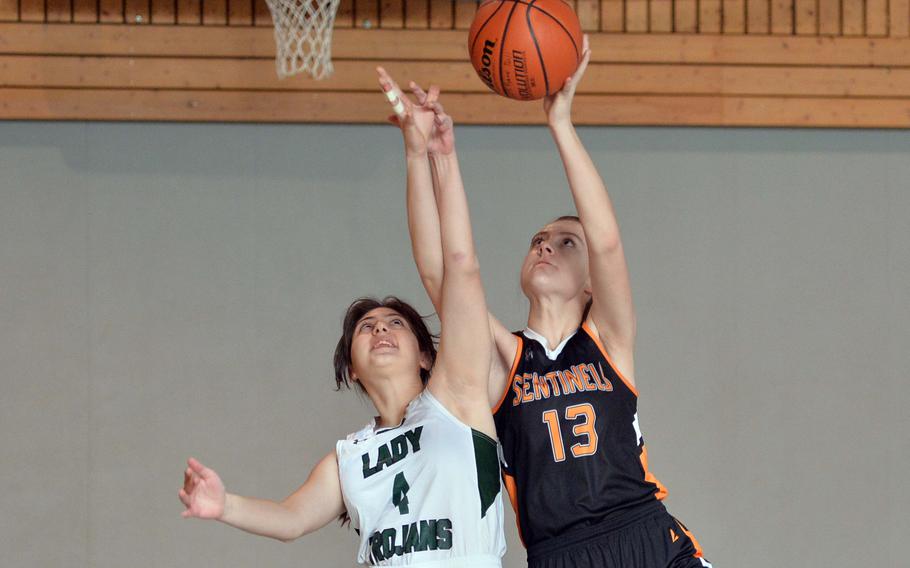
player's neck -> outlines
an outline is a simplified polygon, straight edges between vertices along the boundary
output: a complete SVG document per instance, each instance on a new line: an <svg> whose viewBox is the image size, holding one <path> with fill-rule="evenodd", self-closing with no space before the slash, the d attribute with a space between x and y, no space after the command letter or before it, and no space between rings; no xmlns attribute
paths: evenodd
<svg viewBox="0 0 910 568"><path fill-rule="evenodd" d="M372 402L378 413L377 422L377 428L389 428L398 426L403 419L408 404L423 391L424 387L420 379L414 380L398 377L373 382L373 386L369 394Z"/></svg>
<svg viewBox="0 0 910 568"><path fill-rule="evenodd" d="M540 298L532 299L527 324L526 326L546 339L549 349L554 349L567 337L576 331L580 324L584 306L576 306L577 302L556 301Z"/></svg>

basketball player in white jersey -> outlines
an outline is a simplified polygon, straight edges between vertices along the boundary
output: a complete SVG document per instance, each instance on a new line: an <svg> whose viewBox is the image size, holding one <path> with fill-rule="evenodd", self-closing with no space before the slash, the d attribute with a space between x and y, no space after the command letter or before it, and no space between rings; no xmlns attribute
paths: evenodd
<svg viewBox="0 0 910 568"><path fill-rule="evenodd" d="M186 508L182 516L217 520L252 533L290 542L340 518L349 518L360 537L357 561L367 565L431 568L499 568L506 547L502 527L502 503L495 427L487 399L492 340L463 187L454 150L451 121L439 108L415 107L391 84L386 90L403 131L409 160L420 160L437 181L444 276L440 312L441 332L438 356L428 331L417 312L396 298L356 300L348 310L335 356L336 382L350 387L351 380L365 390L379 414L363 429L344 439L318 463L302 486L281 502L245 497L226 492L218 474L190 457L179 496Z"/></svg>

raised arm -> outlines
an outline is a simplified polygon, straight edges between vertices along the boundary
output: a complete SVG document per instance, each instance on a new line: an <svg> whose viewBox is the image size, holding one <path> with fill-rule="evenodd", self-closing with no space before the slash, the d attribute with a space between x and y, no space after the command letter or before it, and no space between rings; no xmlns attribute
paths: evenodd
<svg viewBox="0 0 910 568"><path fill-rule="evenodd" d="M428 387L467 424L494 437L495 429L489 409L488 386L492 348L489 319L472 232L468 207L454 144L454 137L449 136L453 143L430 155L439 218L444 270L440 313L441 329L440 347L435 368ZM436 115L436 127L443 133L450 133L453 127L451 118L446 115L439 103L435 102L431 105Z"/></svg>
<svg viewBox="0 0 910 568"><path fill-rule="evenodd" d="M438 88L431 88L428 94L411 82L411 88L418 100L418 104L414 104L404 95L395 81L382 67L377 67L380 83L394 109L398 108L409 116L410 127L406 129L396 113L388 119L402 128L407 168L407 202L408 224L413 256L423 285L438 314L441 310L441 294L443 274L442 248L438 213L428 155L431 135L434 129L435 115L429 106L435 102L439 93ZM431 142L438 144L444 141L437 139Z"/></svg>
<svg viewBox="0 0 910 568"><path fill-rule="evenodd" d="M416 105L403 95L393 81L380 70L380 79L402 129L407 148L413 145L407 141L423 138L425 147L433 146L433 151L428 153L431 166L431 186L437 211L439 248L442 270L438 299L434 299L441 324L440 346L435 365L427 388L454 414L467 424L494 437L495 431L488 403L488 383L492 345L488 315L476 252L474 246L467 203L454 146L453 122L436 99L437 91L433 87L428 95L419 94L424 104ZM417 117L427 109L435 115L430 129L423 128ZM422 244L414 243L415 254ZM412 240L420 236L412 233ZM432 235L424 235L433 242Z"/></svg>
<svg viewBox="0 0 910 568"><path fill-rule="evenodd" d="M575 204L585 235L588 251L593 302L589 317L615 363L628 380L633 380L633 357L636 323L627 266L620 237L619 227L609 195L599 173L577 134L571 120L571 107L576 89L587 67L590 57L587 37L585 35L582 60L578 69L559 93L545 99L544 105L550 130L561 156Z"/></svg>
<svg viewBox="0 0 910 568"><path fill-rule="evenodd" d="M219 476L211 469L191 457L188 461L184 486L177 494L187 509L181 515L185 518L215 519L245 531L287 542L320 529L341 515L345 511L341 490L336 456L332 451L317 464L304 484L288 497L279 502L235 495L226 492Z"/></svg>
<svg viewBox="0 0 910 568"><path fill-rule="evenodd" d="M409 129L397 114L390 117L390 121L402 128L407 166L407 211L412 250L421 280L437 313L442 314L442 286L444 270L438 203L434 188L436 181L430 168L428 157L445 154L447 148L454 148L453 128L439 128L435 118L434 108L438 103L439 89L432 86L427 93L414 82L409 83L416 103L407 97L389 74L381 66L378 70L381 87L394 108L399 108L408 118ZM517 348L517 339L490 313L489 326L496 349L488 371L488 401L491 407L499 401L508 381L507 375Z"/></svg>

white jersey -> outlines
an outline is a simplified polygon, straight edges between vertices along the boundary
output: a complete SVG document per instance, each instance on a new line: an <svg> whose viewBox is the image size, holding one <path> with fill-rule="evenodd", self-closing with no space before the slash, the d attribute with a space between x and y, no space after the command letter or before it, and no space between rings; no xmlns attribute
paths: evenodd
<svg viewBox="0 0 910 568"><path fill-rule="evenodd" d="M503 513L497 441L461 423L426 389L409 403L402 423L397 427L377 430L375 420L363 429L338 442L336 447L343 497L352 525L361 537L357 561L363 564L382 566L499 568L506 548L503 530Z"/></svg>

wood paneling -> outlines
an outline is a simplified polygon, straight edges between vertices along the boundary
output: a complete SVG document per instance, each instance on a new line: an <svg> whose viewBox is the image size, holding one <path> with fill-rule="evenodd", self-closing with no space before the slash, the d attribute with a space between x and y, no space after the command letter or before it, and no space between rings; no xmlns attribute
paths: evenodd
<svg viewBox="0 0 910 568"><path fill-rule="evenodd" d="M747 0L747 33L752 34L768 34L770 31L770 4L769 0Z"/></svg>
<svg viewBox="0 0 910 568"><path fill-rule="evenodd" d="M44 0L20 0L19 8L20 12L20 20L24 22L45 22L45 5Z"/></svg>
<svg viewBox="0 0 910 568"><path fill-rule="evenodd" d="M200 0L177 0L177 23L183 25L198 25L202 23L202 5Z"/></svg>
<svg viewBox="0 0 910 568"><path fill-rule="evenodd" d="M354 27L370 29L379 27L379 0L354 0Z"/></svg>
<svg viewBox="0 0 910 568"><path fill-rule="evenodd" d="M841 30L841 11L840 0L818 0L819 6L819 33L825 35L839 35Z"/></svg>
<svg viewBox="0 0 910 568"><path fill-rule="evenodd" d="M151 23L156 24L176 24L176 0L152 0L151 5Z"/></svg>
<svg viewBox="0 0 910 568"><path fill-rule="evenodd" d="M771 21L770 26L772 34L781 35L792 35L794 30L794 23L793 19L794 7L794 0L771 0Z"/></svg>
<svg viewBox="0 0 910 568"><path fill-rule="evenodd" d="M745 0L723 0L723 33L728 34L743 34L745 31L745 14L746 4Z"/></svg>
<svg viewBox="0 0 910 568"><path fill-rule="evenodd" d="M673 4L671 0L651 0L650 9L650 33L673 33Z"/></svg>
<svg viewBox="0 0 910 568"><path fill-rule="evenodd" d="M406 8L405 27L409 29L421 29L429 27L429 0L405 0Z"/></svg>
<svg viewBox="0 0 910 568"><path fill-rule="evenodd" d="M265 0L254 0L253 11L253 17L254 25L264 27L273 27L273 21L270 10ZM349 11L348 14L348 23L347 27L352 27L353 23L353 0L342 0L339 7L339 13L346 5Z"/></svg>
<svg viewBox="0 0 910 568"><path fill-rule="evenodd" d="M337 12L336 10L335 25L336 28L348 28L352 27L353 21L353 0L341 0Z"/></svg>
<svg viewBox="0 0 910 568"><path fill-rule="evenodd" d="M236 26L246 26L253 25L253 4L252 0L228 0L228 14L227 19L229 25ZM155 16L153 12L153 22L155 22ZM153 0L153 10L155 4ZM172 0L167 1L172 3Z"/></svg>
<svg viewBox="0 0 910 568"><path fill-rule="evenodd" d="M910 24L910 0L571 0L584 30L590 32L712 34L839 35L869 37L907 37ZM0 21L43 22L75 22L188 24L193 25L271 26L271 19L264 0L0 0ZM367 29L469 29L479 0L341 0L336 17L337 28L359 27Z"/></svg>
<svg viewBox="0 0 910 568"><path fill-rule="evenodd" d="M698 5L697 0L674 0L674 31L680 33L693 33L697 32L698 16Z"/></svg>
<svg viewBox="0 0 910 568"><path fill-rule="evenodd" d="M380 62L399 78L441 85L448 110L462 123L529 124L545 120L539 104L520 104L489 94L467 60L465 36L476 12L476 0L343 0L339 6L332 46L335 74L319 82L303 75L278 81L273 60L275 49L271 18L264 0L0 0L0 119L384 122L388 104L377 91L374 68ZM910 0L573 0L579 17L592 42L592 62L578 92L575 114L578 124L673 124L748 126L910 127Z"/></svg>
<svg viewBox="0 0 910 568"><path fill-rule="evenodd" d="M105 89L114 84L140 89L188 90L227 90L369 92L375 88L375 65L373 61L353 60L334 61L335 74L327 79L316 82L303 76L277 81L270 59L203 59L64 56L45 58L38 56L0 56L0 87L30 87ZM585 94L733 95L737 96L910 98L910 69L867 68L853 69L822 67L796 68L785 66L760 66L591 64L577 92ZM468 62L409 61L389 63L386 67L394 76L419 78L423 83L439 85L445 93L487 93Z"/></svg>
<svg viewBox="0 0 910 568"><path fill-rule="evenodd" d="M625 31L632 33L643 33L648 31L649 22L648 13L648 0L625 0Z"/></svg>
<svg viewBox="0 0 910 568"><path fill-rule="evenodd" d="M202 20L204 25L218 25L222 26L227 24L227 4L226 0L204 0L202 7ZM143 0L135 0L138 2Z"/></svg>
<svg viewBox="0 0 910 568"><path fill-rule="evenodd" d="M125 18L124 5L124 0L98 0L99 10L99 21L103 23L123 23Z"/></svg>
<svg viewBox="0 0 910 568"><path fill-rule="evenodd" d="M842 26L842 33L846 36L863 36L865 27L865 17L864 0L841 0Z"/></svg>
<svg viewBox="0 0 910 568"><path fill-rule="evenodd" d="M866 0L866 15L865 13L866 24L865 35L868 37L882 37L887 35L888 19L888 0Z"/></svg>
<svg viewBox="0 0 910 568"><path fill-rule="evenodd" d="M98 2L97 0L73 0L73 16L72 21L75 23L96 23L99 21ZM166 22L170 23L174 22Z"/></svg>
<svg viewBox="0 0 910 568"><path fill-rule="evenodd" d="M149 4L149 0L125 0L124 5L124 13L125 23L132 24L148 24L150 20ZM224 13L223 8L221 13Z"/></svg>
<svg viewBox="0 0 910 568"><path fill-rule="evenodd" d="M583 31L595 31L599 30L600 22L600 3L596 0L577 0L576 11Z"/></svg>
<svg viewBox="0 0 910 568"><path fill-rule="evenodd" d="M449 0L429 0L429 4L430 16L429 20L431 28L438 29L453 29L453 3Z"/></svg>
<svg viewBox="0 0 910 568"><path fill-rule="evenodd" d="M698 29L699 33L709 33L711 34L720 33L722 28L722 4L721 0L700 0L698 3L699 14L698 21Z"/></svg>
<svg viewBox="0 0 910 568"><path fill-rule="evenodd" d="M593 62L608 63L649 63L816 66L875 66L910 67L910 41L893 38L866 39L861 38L805 37L696 36L673 34L638 35L596 34L590 36ZM272 30L257 28L154 26L90 26L23 24L0 24L0 54L32 54L107 55L268 58L274 55ZM338 59L463 61L467 59L463 31L408 30L403 31L349 29L335 31L333 38L333 54Z"/></svg>
<svg viewBox="0 0 910 568"><path fill-rule="evenodd" d="M19 17L19 4L18 0L0 0L0 22L9 21L18 21Z"/></svg>
<svg viewBox="0 0 910 568"><path fill-rule="evenodd" d="M454 5L454 27L457 29L465 30L469 29L473 20L477 7L477 2L472 0L457 0ZM597 4L592 0L587 0L592 4Z"/></svg>
<svg viewBox="0 0 910 568"><path fill-rule="evenodd" d="M110 92L87 89L69 90L0 89L3 119L108 120L259 122L310 122L353 123L378 122L388 114L388 102L378 93L352 93L343 98L332 92L249 92L122 90ZM622 125L655 124L753 126L794 126L907 128L910 124L910 99L875 100L857 99L692 96L576 95L574 121L578 124L613 124ZM539 105L521 104L490 94L454 94L446 96L446 110L461 124L487 124L491 114L501 117L501 122L511 124L543 124L544 117Z"/></svg>
<svg viewBox="0 0 910 568"><path fill-rule="evenodd" d="M380 0L380 17L379 26L383 28L394 29L400 29L404 27L404 5L403 0Z"/></svg>
<svg viewBox="0 0 910 568"><path fill-rule="evenodd" d="M45 0L45 5L46 21L55 23L66 22L70 22L72 17L72 9L71 0Z"/></svg>
<svg viewBox="0 0 910 568"><path fill-rule="evenodd" d="M910 0L889 0L889 31L891 37L902 38L907 38L910 34Z"/></svg>
<svg viewBox="0 0 910 568"><path fill-rule="evenodd" d="M601 15L600 19L601 25L601 30L605 32L623 32L625 24L625 4L623 0L601 0Z"/></svg>
<svg viewBox="0 0 910 568"><path fill-rule="evenodd" d="M818 0L794 0L794 11L795 21L794 25L795 33L799 35L814 35L818 34L818 19L817 4Z"/></svg>

